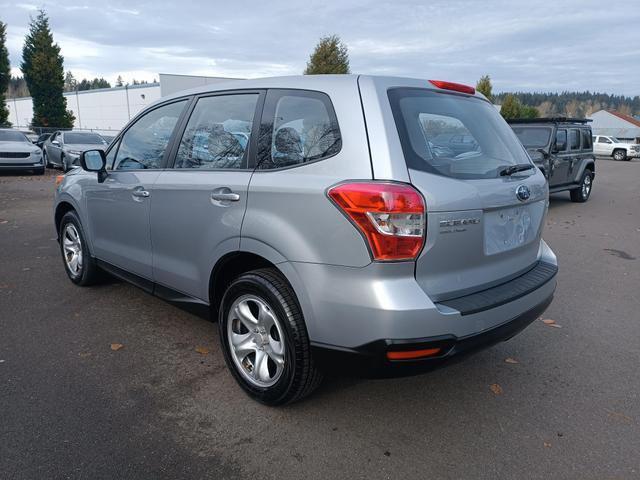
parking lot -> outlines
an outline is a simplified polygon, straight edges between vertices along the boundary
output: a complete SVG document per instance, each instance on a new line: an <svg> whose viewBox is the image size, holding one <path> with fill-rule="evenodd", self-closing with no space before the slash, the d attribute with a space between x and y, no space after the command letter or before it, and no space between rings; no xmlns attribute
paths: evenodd
<svg viewBox="0 0 640 480"><path fill-rule="evenodd" d="M0 479L71 478L523 478L615 479L640 477L640 163L599 159L593 192L588 204L570 203L568 192L552 196L545 236L561 263L556 298L543 318L556 321L551 325L537 320L519 336L449 367L422 376L388 380L329 378L310 398L286 408L267 408L247 398L228 372L218 346L217 326L118 280L94 288L72 286L64 273L52 222L53 170L43 177L0 174Z"/></svg>

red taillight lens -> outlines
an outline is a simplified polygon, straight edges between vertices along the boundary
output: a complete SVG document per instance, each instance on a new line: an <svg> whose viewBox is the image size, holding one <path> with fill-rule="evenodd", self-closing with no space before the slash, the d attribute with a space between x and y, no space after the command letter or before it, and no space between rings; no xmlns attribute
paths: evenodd
<svg viewBox="0 0 640 480"><path fill-rule="evenodd" d="M422 195L410 185L380 182L345 183L332 188L328 191L328 195L355 224L366 239L375 260L411 260L416 258L423 246L425 233L425 206Z"/></svg>
<svg viewBox="0 0 640 480"><path fill-rule="evenodd" d="M452 82L437 80L429 80L430 83L439 88L444 89L470 94L472 95L475 94L475 88L471 86L466 85Z"/></svg>

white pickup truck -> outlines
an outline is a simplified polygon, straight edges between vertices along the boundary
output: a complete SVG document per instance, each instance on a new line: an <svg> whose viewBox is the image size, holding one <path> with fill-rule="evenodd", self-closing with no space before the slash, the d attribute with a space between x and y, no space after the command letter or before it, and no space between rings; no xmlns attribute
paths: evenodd
<svg viewBox="0 0 640 480"><path fill-rule="evenodd" d="M614 137L598 135L599 136L593 136L593 150L596 155L601 156L611 156L616 160L629 160L632 158L640 158L640 144L636 144L623 142Z"/></svg>

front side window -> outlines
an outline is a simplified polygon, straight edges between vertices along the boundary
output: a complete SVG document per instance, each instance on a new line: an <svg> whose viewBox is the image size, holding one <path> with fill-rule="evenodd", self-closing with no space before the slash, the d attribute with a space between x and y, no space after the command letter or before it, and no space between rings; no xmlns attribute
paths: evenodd
<svg viewBox="0 0 640 480"><path fill-rule="evenodd" d="M580 148L580 134L579 130L575 129L571 129L570 132L570 149L573 150L579 150Z"/></svg>
<svg viewBox="0 0 640 480"><path fill-rule="evenodd" d="M305 91L287 91L269 90L267 97L259 143L259 168L268 169L294 166L330 157L338 153L341 147L341 137L336 117L328 95L319 92Z"/></svg>
<svg viewBox="0 0 640 480"><path fill-rule="evenodd" d="M207 169L238 169L247 167L247 154L255 111L259 95L255 94L236 94L207 97L199 99L192 113L180 143L175 163L174 168Z"/></svg>
<svg viewBox="0 0 640 480"><path fill-rule="evenodd" d="M475 179L496 178L504 168L517 164L529 164L530 160L515 134L492 104L482 99L415 88L396 88L389 90L388 94L405 159L410 168L459 179Z"/></svg>
<svg viewBox="0 0 640 480"><path fill-rule="evenodd" d="M139 119L124 133L115 159L114 170L123 170L156 169L160 167L165 151L177 122L188 101L184 100L159 107L147 113Z"/></svg>

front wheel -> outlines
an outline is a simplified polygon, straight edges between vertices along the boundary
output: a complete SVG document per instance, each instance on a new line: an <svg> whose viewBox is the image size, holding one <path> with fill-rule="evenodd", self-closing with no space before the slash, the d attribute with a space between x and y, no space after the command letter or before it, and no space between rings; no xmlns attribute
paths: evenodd
<svg viewBox="0 0 640 480"><path fill-rule="evenodd" d="M310 344L303 316L294 293L288 283L277 270L269 268L251 271L236 278L228 287L223 297L219 317L219 332L226 363L236 380L249 396L267 405L279 405L296 401L311 393L321 383L322 375L315 365L311 353Z"/></svg>
<svg viewBox="0 0 640 480"><path fill-rule="evenodd" d="M626 151L621 149L616 149L613 154L613 158L618 161L622 161L626 159L627 155L626 156Z"/></svg>
<svg viewBox="0 0 640 480"><path fill-rule="evenodd" d="M70 280L74 283L81 286L87 286L96 283L100 278L101 272L90 254L83 229L79 219L75 211L69 211L63 217L60 223L59 232L59 242L65 270Z"/></svg>
<svg viewBox="0 0 640 480"><path fill-rule="evenodd" d="M579 188L570 191L571 200L574 202L582 203L586 202L589 198L592 189L593 175L591 170L586 169L583 174Z"/></svg>
<svg viewBox="0 0 640 480"><path fill-rule="evenodd" d="M69 171L70 167L67 165L66 158L63 154L61 157L61 163L63 172L65 173Z"/></svg>

